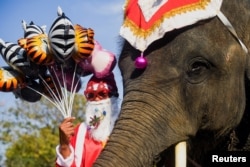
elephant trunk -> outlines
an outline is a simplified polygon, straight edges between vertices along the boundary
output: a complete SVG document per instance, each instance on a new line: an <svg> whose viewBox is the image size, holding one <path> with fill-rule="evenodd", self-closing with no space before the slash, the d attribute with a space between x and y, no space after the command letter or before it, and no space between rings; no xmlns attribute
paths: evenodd
<svg viewBox="0 0 250 167"><path fill-rule="evenodd" d="M94 166L97 167L105 166L110 167L126 167L153 166L153 160L163 151L173 145L181 141L184 141L188 139L187 131L188 131L187 120L184 116L180 114L180 105L174 105L165 99L164 101L159 100L156 96L147 93L131 91L124 98L120 117L117 121L111 136L105 148L97 160ZM183 128L179 127L183 124Z"/></svg>

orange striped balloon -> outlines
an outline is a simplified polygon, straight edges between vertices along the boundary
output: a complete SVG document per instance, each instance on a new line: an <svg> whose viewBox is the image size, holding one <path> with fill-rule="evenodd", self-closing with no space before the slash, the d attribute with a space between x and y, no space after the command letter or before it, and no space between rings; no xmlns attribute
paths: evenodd
<svg viewBox="0 0 250 167"><path fill-rule="evenodd" d="M22 83L23 85L23 82L24 78L18 73L12 69L7 67L6 68L2 67L0 69L0 91L7 92L13 91L14 90L21 86Z"/></svg>
<svg viewBox="0 0 250 167"><path fill-rule="evenodd" d="M47 35L43 34L38 34L40 35L37 35L27 39L27 44L26 42L27 48L27 55L30 60L37 64L42 65L49 65L53 63L54 61L53 56L49 49L48 40L48 39Z"/></svg>
<svg viewBox="0 0 250 167"><path fill-rule="evenodd" d="M74 26L75 32L75 52L73 56L72 55L73 59L77 62L81 62L80 61L89 57L92 52L94 48L94 31L92 29L88 28L84 28L78 24Z"/></svg>
<svg viewBox="0 0 250 167"><path fill-rule="evenodd" d="M22 48L26 50L27 48L27 39L25 38L20 38L20 40L19 38L17 42L18 44L18 45L22 47Z"/></svg>

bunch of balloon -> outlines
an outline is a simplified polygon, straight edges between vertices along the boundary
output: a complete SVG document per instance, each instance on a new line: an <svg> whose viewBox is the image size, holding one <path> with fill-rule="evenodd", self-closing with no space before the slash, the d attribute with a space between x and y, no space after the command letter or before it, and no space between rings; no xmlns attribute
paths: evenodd
<svg viewBox="0 0 250 167"><path fill-rule="evenodd" d="M78 24L74 25L71 21L64 13L60 7L58 7L57 17L52 24L48 33L46 33L46 26L41 26L35 25L32 21L28 26L25 21L22 21L22 26L24 30L24 37L17 40L17 43L6 42L0 39L0 53L5 61L9 65L0 68L0 91L5 92L12 92L16 97L29 102L37 102L43 97L50 101L63 114L64 118L71 116L72 107L75 93L79 91L82 85L81 81L81 77L92 74L99 78L105 77L112 73L116 63L116 58L112 53L102 48L100 44L94 40L94 31L90 28L85 28Z"/></svg>

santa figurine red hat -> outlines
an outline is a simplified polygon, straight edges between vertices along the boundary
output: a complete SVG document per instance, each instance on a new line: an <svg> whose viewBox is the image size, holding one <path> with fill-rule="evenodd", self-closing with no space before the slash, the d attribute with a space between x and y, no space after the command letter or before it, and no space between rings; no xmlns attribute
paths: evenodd
<svg viewBox="0 0 250 167"><path fill-rule="evenodd" d="M108 98L109 97L113 97L111 96L117 97L119 96L118 91L114 77L114 75L112 72L111 74L107 76L104 78L98 78L94 75L91 77L87 84L86 89L84 92L84 94L87 100L90 101L94 101Z"/></svg>

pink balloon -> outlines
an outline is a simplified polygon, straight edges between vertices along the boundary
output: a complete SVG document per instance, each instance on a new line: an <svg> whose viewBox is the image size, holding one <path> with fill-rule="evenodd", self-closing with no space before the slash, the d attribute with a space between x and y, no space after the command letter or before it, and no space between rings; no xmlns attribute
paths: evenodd
<svg viewBox="0 0 250 167"><path fill-rule="evenodd" d="M94 49L91 55L92 55L91 64L93 68L93 72L96 77L98 78L102 78L109 75L112 71L115 66L116 62L116 59L114 54L104 49L103 50L99 44L96 44Z"/></svg>
<svg viewBox="0 0 250 167"><path fill-rule="evenodd" d="M114 54L102 48L102 47L96 40L94 49L91 54L91 56L84 60L78 63L78 64L84 71L91 72L98 78L102 78L107 76L111 73L114 68L116 64L116 59Z"/></svg>

